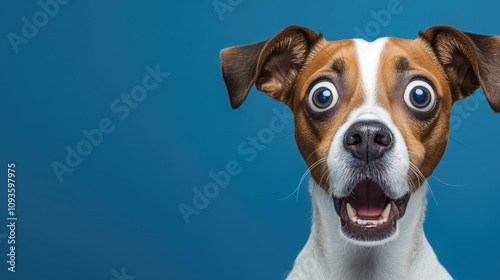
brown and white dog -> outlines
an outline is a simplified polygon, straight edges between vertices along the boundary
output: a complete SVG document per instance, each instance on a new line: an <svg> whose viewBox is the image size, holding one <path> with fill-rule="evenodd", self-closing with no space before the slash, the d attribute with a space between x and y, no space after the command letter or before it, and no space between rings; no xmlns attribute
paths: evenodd
<svg viewBox="0 0 500 280"><path fill-rule="evenodd" d="M426 204L426 181L440 161L447 145L452 105L482 87L490 105L496 112L500 112L500 37L477 35L442 26L433 27L422 33L414 40L382 38L370 43L360 39L328 42L323 36L303 27L291 26L266 41L251 45L228 48L221 51L223 75L233 109L241 106L254 82L257 89L286 104L294 113L296 143L311 172L310 189L313 201L313 223L309 239L295 261L294 267L287 279L311 279L316 280L343 279L452 279L438 261L423 232L423 223Z"/></svg>

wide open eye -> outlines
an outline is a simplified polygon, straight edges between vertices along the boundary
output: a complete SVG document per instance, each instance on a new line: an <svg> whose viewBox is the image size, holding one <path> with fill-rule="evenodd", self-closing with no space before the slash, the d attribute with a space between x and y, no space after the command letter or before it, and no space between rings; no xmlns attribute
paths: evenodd
<svg viewBox="0 0 500 280"><path fill-rule="evenodd" d="M322 112L326 111L331 108L335 105L338 99L338 93L333 83L327 81L323 81L315 85L311 90L308 97L310 107L316 112Z"/></svg>
<svg viewBox="0 0 500 280"><path fill-rule="evenodd" d="M422 80L416 80L409 83L407 87L404 94L404 99L407 105L411 108L417 111L422 112L428 112L433 109L435 102L435 94L432 86L428 83Z"/></svg>

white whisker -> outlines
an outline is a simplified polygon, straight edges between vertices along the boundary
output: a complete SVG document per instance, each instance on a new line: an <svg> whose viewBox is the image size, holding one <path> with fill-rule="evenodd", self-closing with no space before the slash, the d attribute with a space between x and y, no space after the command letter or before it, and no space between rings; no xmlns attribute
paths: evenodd
<svg viewBox="0 0 500 280"><path fill-rule="evenodd" d="M431 178L433 178L440 182L441 183L447 186L456 187L462 187L466 185L462 184L451 184L447 183L440 179L435 176L431 176Z"/></svg>
<svg viewBox="0 0 500 280"><path fill-rule="evenodd" d="M287 199L295 193L297 193L297 202L298 200L298 199L300 187L302 183L305 178L311 171L313 169L317 166L327 161L327 158L324 158L320 159L314 163L305 171L300 180L297 186L292 193L285 197L278 200L283 200Z"/></svg>
<svg viewBox="0 0 500 280"><path fill-rule="evenodd" d="M429 183L428 182L425 177L416 165L410 162L409 164L410 170L414 173L417 178L423 182L429 191L433 199L438 206L437 198L436 200L436 198ZM419 187L418 185L417 187Z"/></svg>

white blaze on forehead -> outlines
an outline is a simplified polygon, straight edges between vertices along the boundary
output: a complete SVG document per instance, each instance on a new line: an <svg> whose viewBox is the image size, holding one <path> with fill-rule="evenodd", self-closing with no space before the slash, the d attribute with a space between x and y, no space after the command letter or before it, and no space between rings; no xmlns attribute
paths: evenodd
<svg viewBox="0 0 500 280"><path fill-rule="evenodd" d="M385 191L387 195L393 198L401 198L410 190L407 181L407 175L409 167L409 156L407 147L403 136L398 128L393 122L390 112L378 102L380 73L381 71L380 67L384 48L389 39L387 38L382 38L370 43L360 39L353 40L355 44L357 55L357 61L360 74L359 78L362 85L362 89L363 93L355 93L364 95L364 100L360 106L355 108L349 108L350 112L346 122L340 126L336 132L332 142L327 161L328 168L332 179L330 187L330 193L337 197L344 197L348 195L354 183L359 182L358 174L353 167L353 155L344 148L343 142L347 131L354 123L362 121L369 121L382 123L391 131L394 137L393 142L393 148L385 153L382 165L384 166L383 171L377 177L385 187Z"/></svg>
<svg viewBox="0 0 500 280"><path fill-rule="evenodd" d="M378 74L382 51L387 42L388 38L380 38L373 42L367 42L362 39L355 39L354 42L355 42L359 68L361 73L361 77L365 99L365 105L375 105L376 103L377 90L378 80Z"/></svg>

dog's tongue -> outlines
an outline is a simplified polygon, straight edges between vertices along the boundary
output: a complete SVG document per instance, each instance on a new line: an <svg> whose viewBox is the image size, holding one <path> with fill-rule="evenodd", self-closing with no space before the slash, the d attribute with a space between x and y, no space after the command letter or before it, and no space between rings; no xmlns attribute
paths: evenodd
<svg viewBox="0 0 500 280"><path fill-rule="evenodd" d="M385 194L379 185L372 181L362 181L356 186L350 196L349 195L347 201L356 211L358 216L363 217L376 217L380 216L384 209L387 204L388 200Z"/></svg>

